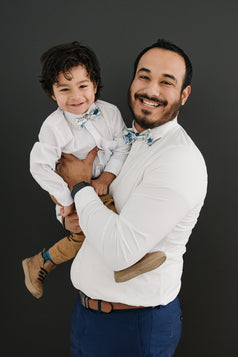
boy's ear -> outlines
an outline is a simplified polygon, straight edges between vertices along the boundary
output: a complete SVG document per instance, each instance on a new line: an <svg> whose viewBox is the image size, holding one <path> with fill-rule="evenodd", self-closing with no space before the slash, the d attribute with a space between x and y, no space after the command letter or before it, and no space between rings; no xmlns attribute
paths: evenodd
<svg viewBox="0 0 238 357"><path fill-rule="evenodd" d="M56 100L56 99L54 95L52 95L51 97L55 102Z"/></svg>
<svg viewBox="0 0 238 357"><path fill-rule="evenodd" d="M98 85L97 83L94 83L94 94L96 94Z"/></svg>

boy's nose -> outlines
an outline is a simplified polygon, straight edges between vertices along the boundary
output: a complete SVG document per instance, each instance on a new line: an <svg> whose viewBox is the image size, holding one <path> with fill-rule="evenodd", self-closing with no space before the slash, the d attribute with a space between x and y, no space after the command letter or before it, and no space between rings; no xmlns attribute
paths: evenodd
<svg viewBox="0 0 238 357"><path fill-rule="evenodd" d="M81 96L81 91L79 89L75 89L71 91L71 95L70 95L72 99L79 99Z"/></svg>

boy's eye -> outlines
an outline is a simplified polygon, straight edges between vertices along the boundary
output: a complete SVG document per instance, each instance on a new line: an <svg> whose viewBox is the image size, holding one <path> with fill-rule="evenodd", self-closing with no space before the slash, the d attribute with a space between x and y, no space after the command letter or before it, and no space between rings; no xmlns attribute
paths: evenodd
<svg viewBox="0 0 238 357"><path fill-rule="evenodd" d="M64 88L59 91L63 92L68 91L68 88Z"/></svg>
<svg viewBox="0 0 238 357"><path fill-rule="evenodd" d="M88 86L86 85L81 85L80 88L84 88Z"/></svg>

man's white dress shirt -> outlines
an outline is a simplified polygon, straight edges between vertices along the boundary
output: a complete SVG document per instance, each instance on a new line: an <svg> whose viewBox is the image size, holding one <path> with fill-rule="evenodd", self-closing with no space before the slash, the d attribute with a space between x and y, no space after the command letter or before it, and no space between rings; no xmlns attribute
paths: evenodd
<svg viewBox="0 0 238 357"><path fill-rule="evenodd" d="M45 190L55 197L58 202L65 206L70 205L73 201L67 185L61 177L54 172L56 163L61 156L62 152L72 154L78 158L83 159L87 156L88 152L96 146L100 149L94 162L93 171L93 178L98 177L104 170L112 173L117 176L128 153L128 147L124 142L122 135L122 131L125 127L121 114L117 107L104 101L98 100L88 109L87 114L98 107L101 114L97 117L89 120L81 127L78 115L63 111L59 108L48 117L44 122L40 130L39 137L39 142L34 143L30 156L30 170L34 178L40 185Z"/></svg>
<svg viewBox="0 0 238 357"><path fill-rule="evenodd" d="M119 302L131 305L153 306L170 303L178 294L180 289L183 266L183 255L186 250L186 244L193 228L197 221L206 194L207 184L207 172L203 157L198 149L183 128L174 120L151 130L154 140L152 147L141 141L136 141L132 147L119 175L110 186L110 192L114 198L118 215L106 208L91 187L82 188L75 196L75 202L80 224L86 236L84 243L73 262L71 270L71 278L74 286L90 297L113 302ZM159 250L165 252L167 259L159 268L122 283L115 283L113 272L130 266L142 258L147 253Z"/></svg>

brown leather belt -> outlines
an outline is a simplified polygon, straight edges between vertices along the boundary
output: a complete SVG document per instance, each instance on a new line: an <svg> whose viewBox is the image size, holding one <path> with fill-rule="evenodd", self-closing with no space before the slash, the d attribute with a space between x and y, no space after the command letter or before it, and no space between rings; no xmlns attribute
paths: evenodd
<svg viewBox="0 0 238 357"><path fill-rule="evenodd" d="M110 302L105 301L101 300L92 299L84 294L83 292L79 291L79 296L82 304L86 309L90 309L95 310L101 312L109 313L113 310L136 309L141 308L145 308L142 306L133 306L120 303Z"/></svg>

